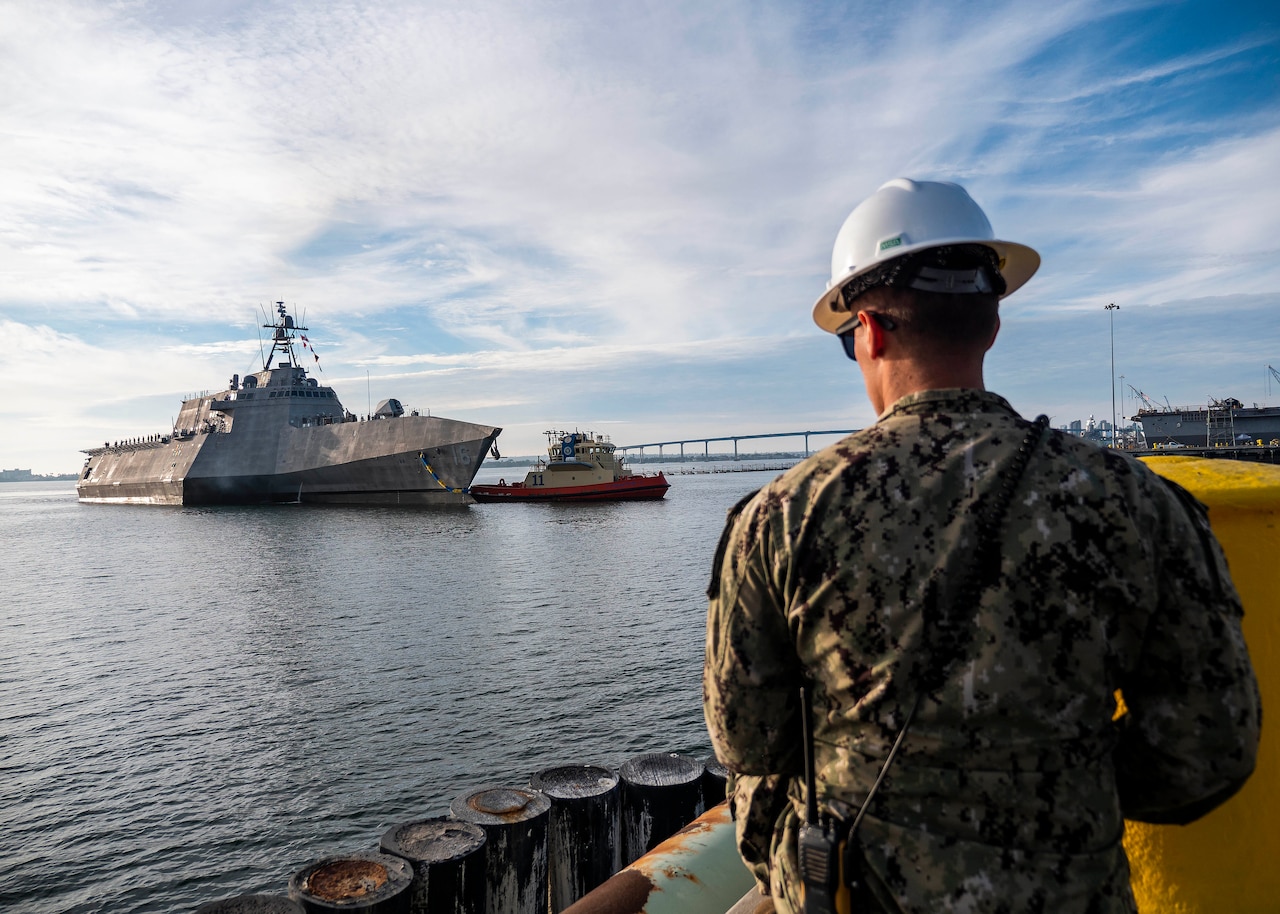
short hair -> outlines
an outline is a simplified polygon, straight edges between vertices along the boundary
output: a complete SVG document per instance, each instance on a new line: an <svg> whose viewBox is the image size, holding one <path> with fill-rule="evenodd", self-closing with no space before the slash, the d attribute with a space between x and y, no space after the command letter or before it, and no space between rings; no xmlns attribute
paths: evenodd
<svg viewBox="0 0 1280 914"><path fill-rule="evenodd" d="M918 350L921 355L951 353L988 345L997 327L999 298L995 293L953 294L887 286L878 286L860 295L851 306L852 310L876 311L890 317L897 325L895 332L907 348Z"/></svg>

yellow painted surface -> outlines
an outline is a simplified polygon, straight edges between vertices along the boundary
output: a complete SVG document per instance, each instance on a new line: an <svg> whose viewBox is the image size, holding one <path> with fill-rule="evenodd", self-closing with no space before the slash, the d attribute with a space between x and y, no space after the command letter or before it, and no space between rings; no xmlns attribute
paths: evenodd
<svg viewBox="0 0 1280 914"><path fill-rule="evenodd" d="M1187 457L1152 457L1144 460L1154 471L1185 487L1209 507L1211 524L1224 549L1245 610L1244 632L1261 690L1264 713L1264 731L1256 772L1242 790L1223 806L1190 826L1157 826L1127 822L1124 845L1131 861L1133 885L1141 914L1249 914L1280 911L1280 753L1274 733L1276 714L1280 714L1280 466Z"/></svg>

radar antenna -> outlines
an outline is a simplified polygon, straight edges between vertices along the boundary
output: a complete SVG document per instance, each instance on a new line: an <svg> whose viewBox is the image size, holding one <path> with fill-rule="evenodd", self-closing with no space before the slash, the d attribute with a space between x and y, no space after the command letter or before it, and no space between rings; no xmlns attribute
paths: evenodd
<svg viewBox="0 0 1280 914"><path fill-rule="evenodd" d="M286 366L296 368L302 367L297 358L293 347L297 331L307 331L307 326L298 325L288 312L283 301L276 302L277 318L274 323L263 323L263 328L272 330L272 348L264 363L264 370L270 370L271 363L277 352L282 356L282 367Z"/></svg>

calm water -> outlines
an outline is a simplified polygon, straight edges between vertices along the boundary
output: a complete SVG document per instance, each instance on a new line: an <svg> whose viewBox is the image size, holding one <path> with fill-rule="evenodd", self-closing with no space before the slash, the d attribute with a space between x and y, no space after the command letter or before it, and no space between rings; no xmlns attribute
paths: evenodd
<svg viewBox="0 0 1280 914"><path fill-rule="evenodd" d="M10 912L183 911L225 895L254 891L283 893L292 871L333 852L372 849L390 825L445 812L451 799L479 785L521 786L539 768L566 763L617 764L646 751L710 754L699 705L706 580L725 510L777 472L761 472L677 475L664 502L603 505L480 505L440 511L306 507L189 509L79 505L71 483L0 484L0 569L5 607L0 618L0 910ZM482 471L480 482L522 471Z"/></svg>

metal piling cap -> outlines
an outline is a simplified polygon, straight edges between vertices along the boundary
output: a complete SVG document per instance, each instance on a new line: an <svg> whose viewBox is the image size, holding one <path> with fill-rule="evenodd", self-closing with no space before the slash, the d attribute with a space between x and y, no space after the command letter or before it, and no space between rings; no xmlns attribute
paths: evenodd
<svg viewBox="0 0 1280 914"><path fill-rule="evenodd" d="M478 825L449 817L436 817L392 826L383 835L379 844L383 852L402 857L416 863L441 863L464 859L484 846L487 840L484 830Z"/></svg>
<svg viewBox="0 0 1280 914"><path fill-rule="evenodd" d="M619 775L608 768L589 765L566 765L544 769L536 773L531 779L531 787L553 799L585 799L610 793L619 783Z"/></svg>
<svg viewBox="0 0 1280 914"><path fill-rule="evenodd" d="M485 787L460 796L451 803L450 810L454 816L461 820L481 825L512 824L537 818L550 810L550 799L535 791L506 787Z"/></svg>
<svg viewBox="0 0 1280 914"><path fill-rule="evenodd" d="M646 787L667 787L690 783L699 779L703 770L703 763L694 758L676 753L652 753L639 756L624 763L620 770L621 778L629 784Z"/></svg>

